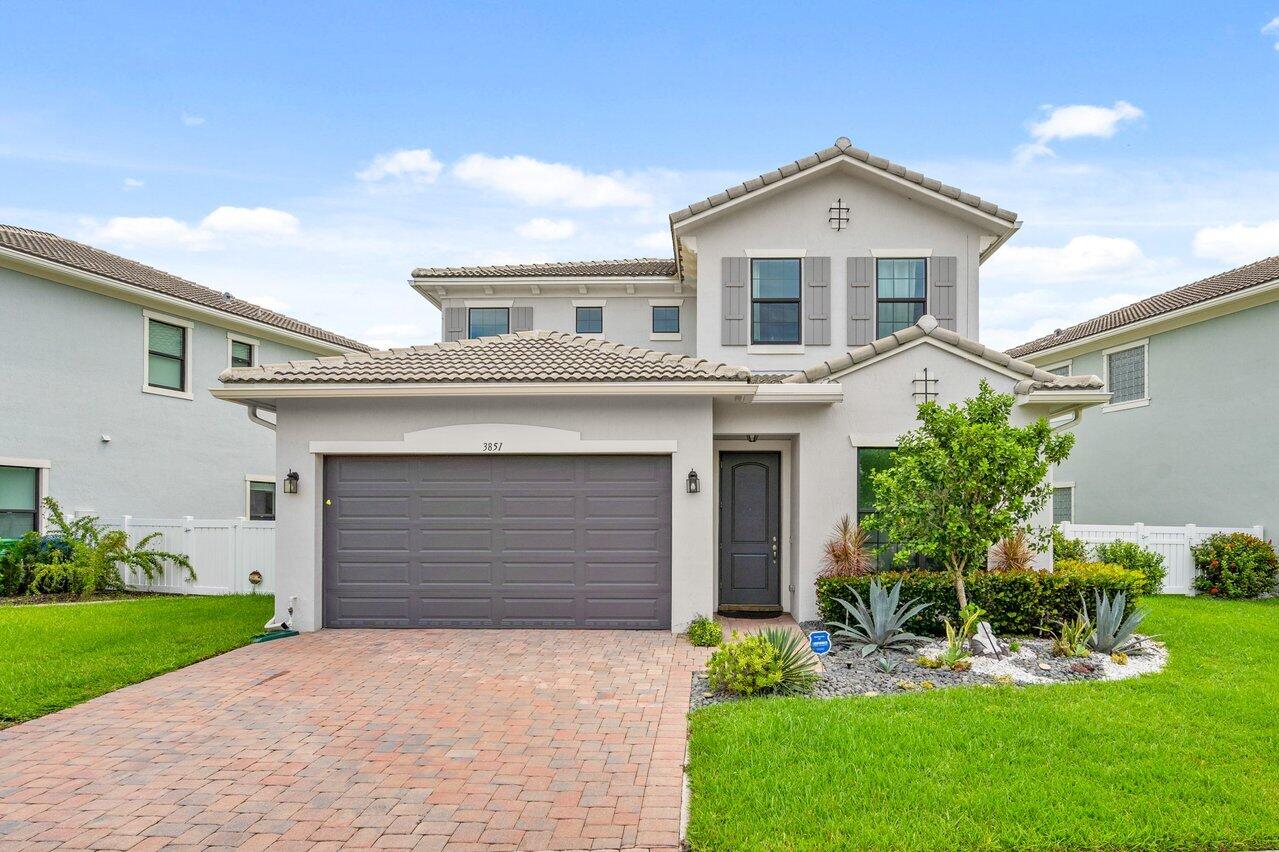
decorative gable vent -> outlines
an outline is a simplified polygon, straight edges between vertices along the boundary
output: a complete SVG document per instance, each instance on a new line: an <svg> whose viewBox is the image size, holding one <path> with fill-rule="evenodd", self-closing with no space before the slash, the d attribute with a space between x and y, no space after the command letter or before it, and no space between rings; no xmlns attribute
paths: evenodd
<svg viewBox="0 0 1279 852"><path fill-rule="evenodd" d="M917 371L913 380L913 396L916 404L937 400L938 396L937 385L939 381L938 377L932 373L931 369L926 367L922 371Z"/></svg>
<svg viewBox="0 0 1279 852"><path fill-rule="evenodd" d="M848 226L851 220L850 213L850 208L843 203L841 198L837 198L835 202L830 207L828 213L828 220L832 230L841 231Z"/></svg>

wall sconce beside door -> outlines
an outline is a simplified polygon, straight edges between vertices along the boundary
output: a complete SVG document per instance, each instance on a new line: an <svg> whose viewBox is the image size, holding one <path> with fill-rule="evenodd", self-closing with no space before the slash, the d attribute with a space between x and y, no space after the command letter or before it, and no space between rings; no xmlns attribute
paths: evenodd
<svg viewBox="0 0 1279 852"><path fill-rule="evenodd" d="M687 493L694 494L700 492L700 482L699 477L695 470L690 470L686 479L686 487Z"/></svg>
<svg viewBox="0 0 1279 852"><path fill-rule="evenodd" d="M283 492L287 494L297 494L300 478L300 474L295 471L290 469L283 479Z"/></svg>

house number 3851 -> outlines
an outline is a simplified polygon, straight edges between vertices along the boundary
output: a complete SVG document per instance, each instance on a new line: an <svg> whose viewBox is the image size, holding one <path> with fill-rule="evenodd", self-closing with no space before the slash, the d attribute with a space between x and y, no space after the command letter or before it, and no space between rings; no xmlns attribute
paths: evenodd
<svg viewBox="0 0 1279 852"><path fill-rule="evenodd" d="M500 452L503 446L503 442L484 442L482 445L484 452Z"/></svg>

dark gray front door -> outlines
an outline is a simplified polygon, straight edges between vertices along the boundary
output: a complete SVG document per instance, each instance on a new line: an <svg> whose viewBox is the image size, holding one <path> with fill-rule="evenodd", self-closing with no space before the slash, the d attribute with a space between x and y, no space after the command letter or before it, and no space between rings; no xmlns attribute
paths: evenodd
<svg viewBox="0 0 1279 852"><path fill-rule="evenodd" d="M671 604L671 459L663 456L462 456L362 457L327 457L325 467L323 594L324 624L329 627L488 627L669 628Z"/></svg>
<svg viewBox="0 0 1279 852"><path fill-rule="evenodd" d="M780 609L780 453L726 452L720 454L720 546L719 559L720 607L727 609Z"/></svg>

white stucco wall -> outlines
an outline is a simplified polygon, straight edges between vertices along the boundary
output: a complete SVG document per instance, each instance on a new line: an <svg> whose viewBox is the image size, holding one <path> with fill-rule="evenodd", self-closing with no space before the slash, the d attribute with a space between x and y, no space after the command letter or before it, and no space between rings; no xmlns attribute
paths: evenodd
<svg viewBox="0 0 1279 852"><path fill-rule="evenodd" d="M639 397L633 398L561 397L557 398L466 398L282 401L278 407L277 462L281 474L291 468L302 474L298 495L280 495L277 504L277 614L282 616L291 596L297 596L294 624L300 630L315 630L321 625L323 457L310 452L313 441L400 441L406 433L446 426L488 423L474 434L477 453L482 442L510 440L501 424L550 427L579 433L584 441L675 441L672 463L672 627L680 631L695 614L711 612L714 589L714 499L708 488L697 494L686 494L685 478L690 469L696 470L704 483L712 478L712 414L710 400L702 397Z"/></svg>
<svg viewBox="0 0 1279 852"><path fill-rule="evenodd" d="M978 264L982 226L943 211L918 197L911 198L872 182L846 168L836 168L746 201L721 215L680 228L679 234L696 240L699 311L697 355L716 361L745 365L755 370L801 369L847 351L847 257L870 257L873 251L926 249L936 256L957 256L957 332L972 339L978 338ZM748 354L745 346L721 346L721 281L723 257L745 257L756 251L797 250L831 259L831 345L806 347L802 354ZM843 231L834 231L828 224L829 208L839 197L851 210L851 223Z"/></svg>
<svg viewBox="0 0 1279 852"><path fill-rule="evenodd" d="M146 336L142 306L0 267L0 313L6 325L0 336L0 363L4 364L0 409L0 457L50 460L48 491L67 510L89 510L102 516L235 518L246 514L246 475L271 474L275 468L271 431L249 421L243 408L215 400L207 391L218 384L217 375L229 366L227 329L194 320L190 353L193 400L143 393ZM251 334L259 343L259 361L266 363L316 357L313 353ZM182 318L179 309L155 310Z"/></svg>
<svg viewBox="0 0 1279 852"><path fill-rule="evenodd" d="M721 437L757 434L761 441L779 436L792 441L792 486L796 502L791 515L790 565L783 565L783 589L792 584L795 588L791 611L798 620L817 618L815 586L823 541L842 515L856 516L857 448L895 446L899 434L917 427L913 377L926 367L940 379L936 387L940 404L958 403L976 394L983 377L999 392L1010 393L1017 380L926 342L843 376L839 381L844 387L844 401L834 405L766 405L719 401L714 404L716 434ZM1037 413L1014 406L1012 421L1017 426L1033 421ZM1050 506L1035 517L1035 526L1051 525ZM1038 561L1043 566L1052 564L1046 553Z"/></svg>

